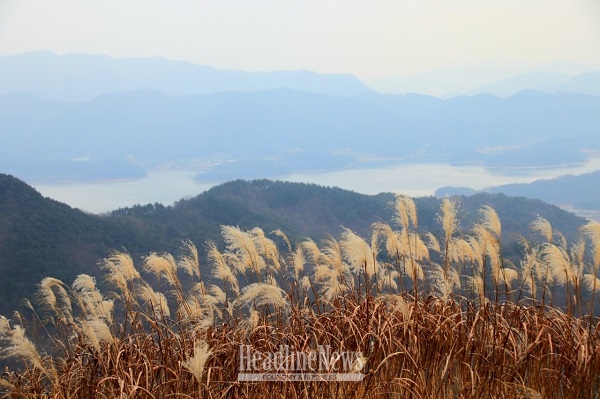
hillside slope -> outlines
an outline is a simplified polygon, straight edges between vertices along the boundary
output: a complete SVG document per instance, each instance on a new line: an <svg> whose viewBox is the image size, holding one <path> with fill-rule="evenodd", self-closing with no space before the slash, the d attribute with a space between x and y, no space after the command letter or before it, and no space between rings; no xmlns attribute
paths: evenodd
<svg viewBox="0 0 600 399"><path fill-rule="evenodd" d="M136 262L152 251L178 253L182 240L190 239L197 244L201 253L201 268L206 269L203 247L207 240L214 240L221 246L220 225L231 225L246 229L260 227L267 233L277 229L284 231L292 242L308 237L318 240L329 234L338 235L344 226L366 237L372 223L378 221L391 222L392 210L389 204L394 198L393 194L364 195L345 190L308 184L270 181L266 180L236 181L217 186L193 198L182 200L168 207L157 204L142 205L116 210L112 214L100 216L87 214L42 196L32 188L14 177L0 174L0 292L0 314L8 312L17 307L22 297L31 298L37 285L43 277L52 276L70 284L79 273L86 273L100 277L98 261L114 250L128 250ZM478 209L483 205L493 205L502 220L505 244L509 247L511 233L527 234L529 224L538 214L544 217L571 239L584 220L558 208L539 201L489 194L479 194L461 199L463 228L467 229L478 217ZM420 230L438 234L440 230L436 220L441 200L431 197L416 199Z"/></svg>

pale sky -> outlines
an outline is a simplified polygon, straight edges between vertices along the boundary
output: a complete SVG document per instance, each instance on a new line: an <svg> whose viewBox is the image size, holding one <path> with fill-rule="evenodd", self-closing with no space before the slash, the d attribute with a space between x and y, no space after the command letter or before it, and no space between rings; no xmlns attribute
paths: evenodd
<svg viewBox="0 0 600 399"><path fill-rule="evenodd" d="M323 73L351 73L362 79L371 79L388 75L409 74L441 68L475 66L529 67L561 60L600 69L600 0L383 0L255 0L164 1L152 0L0 0L0 55L10 55L39 50L50 50L58 54L75 53L104 54L116 57L131 56L158 56L226 69L256 71L305 69Z"/></svg>

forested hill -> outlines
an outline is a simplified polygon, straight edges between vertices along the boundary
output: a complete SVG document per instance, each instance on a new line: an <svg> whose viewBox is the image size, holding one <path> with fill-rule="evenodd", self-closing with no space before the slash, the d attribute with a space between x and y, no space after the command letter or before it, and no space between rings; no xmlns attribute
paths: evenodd
<svg viewBox="0 0 600 399"><path fill-rule="evenodd" d="M113 219L90 215L53 200L43 197L31 187L11 176L0 174L0 310L5 311L12 308L25 296L30 297L37 283L46 276L50 276L69 281L79 273L97 273L97 261L112 249L135 244L136 229L123 223L115 223Z"/></svg>
<svg viewBox="0 0 600 399"><path fill-rule="evenodd" d="M393 194L364 195L345 190L308 184L270 181L266 180L236 181L217 186L193 198L180 201L171 206L152 204L116 210L108 215L91 215L44 197L23 182L11 176L0 174L0 314L5 314L16 308L23 297L32 298L37 283L49 275L70 284L77 274L84 273L100 276L98 261L109 254L111 250L128 250L139 265L140 257L152 251L177 253L183 239L190 239L199 246L202 257L204 242L214 240L220 244L220 225L233 225L245 229L260 227L267 233L280 228L293 242L309 236L317 241L329 234L336 236L344 226L364 236L369 235L371 223L378 221L391 222L392 212L390 203L394 198ZM529 224L538 215L545 217L554 227L569 237L573 237L584 220L558 208L536 200L510 197L500 194L479 194L461 198L463 228L467 229L478 217L478 209L483 205L492 205L502 219L504 240L508 244L512 233L527 233ZM439 230L436 219L441 200L431 197L415 199L418 210L419 229L437 234ZM206 268L206 262L202 260L201 266Z"/></svg>

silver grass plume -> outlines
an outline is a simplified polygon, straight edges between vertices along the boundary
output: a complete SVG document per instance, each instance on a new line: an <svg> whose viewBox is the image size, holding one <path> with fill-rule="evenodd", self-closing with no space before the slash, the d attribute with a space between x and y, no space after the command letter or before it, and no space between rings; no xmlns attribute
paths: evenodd
<svg viewBox="0 0 600 399"><path fill-rule="evenodd" d="M183 241L182 249L184 253L180 258L178 265L185 273L192 277L196 276L201 279L200 262L197 247L190 239Z"/></svg>
<svg viewBox="0 0 600 399"><path fill-rule="evenodd" d="M292 263L294 272L295 280L298 281L299 279L300 274L304 271L305 261L304 254L302 248L303 247L298 247L294 253L293 252Z"/></svg>
<svg viewBox="0 0 600 399"><path fill-rule="evenodd" d="M451 248L451 257L452 261L457 263L462 262L475 262L475 253L472 247L469 242L464 239L456 237L451 238L452 243Z"/></svg>
<svg viewBox="0 0 600 399"><path fill-rule="evenodd" d="M104 342L111 343L114 339L109 327L104 319L97 317L80 320L80 329L82 332L87 343L94 347L98 352L101 348L101 343Z"/></svg>
<svg viewBox="0 0 600 399"><path fill-rule="evenodd" d="M539 261L539 256L537 247L532 247L529 252L528 250L521 261L521 268L520 266L521 274L521 284L533 295L535 295L537 289L536 282L542 280L543 276L541 265Z"/></svg>
<svg viewBox="0 0 600 399"><path fill-rule="evenodd" d="M187 311L183 313L183 319L187 321L191 321L193 324L193 328L194 332L202 332L204 331L213 325L215 320L214 313L212 310L205 307L197 297L192 296L186 299L187 307Z"/></svg>
<svg viewBox="0 0 600 399"><path fill-rule="evenodd" d="M205 341L197 341L194 346L194 352L192 356L182 363L182 366L186 368L196 379L200 383L201 383L204 370L207 361L213 353Z"/></svg>
<svg viewBox="0 0 600 399"><path fill-rule="evenodd" d="M379 270L377 280L378 286L380 290L387 289L394 291L398 291L398 285L396 281L400 276L399 272L397 270L393 269L392 265L388 264L382 264Z"/></svg>
<svg viewBox="0 0 600 399"><path fill-rule="evenodd" d="M501 223L499 218L495 210L489 205L485 205L480 209L480 213L482 216L482 225L489 230L495 234L499 240L501 236Z"/></svg>
<svg viewBox="0 0 600 399"><path fill-rule="evenodd" d="M372 227L376 231L377 231L379 235L383 237L385 245L386 251L390 257L398 257L404 254L404 248L401 248L401 243L398 239L394 231L389 224L381 222L375 222Z"/></svg>
<svg viewBox="0 0 600 399"><path fill-rule="evenodd" d="M221 253L214 242L207 242L207 252L209 264L212 266L212 276L229 284L229 286L235 294L239 294L239 286L238 279L234 275L224 256Z"/></svg>
<svg viewBox="0 0 600 399"><path fill-rule="evenodd" d="M222 235L227 245L227 249L239 259L241 266L246 274L249 270L254 271L258 277L266 265L264 260L260 255L256 247L255 243L251 234L244 232L237 227L229 226L222 226Z"/></svg>
<svg viewBox="0 0 600 399"><path fill-rule="evenodd" d="M581 280L585 271L586 265L584 260L586 247L586 243L583 237L579 237L579 239L572 245L570 250L572 267L577 280ZM593 267L589 268L593 270Z"/></svg>
<svg viewBox="0 0 600 399"><path fill-rule="evenodd" d="M258 325L260 321L260 317L258 312L254 309L250 309L250 313L248 317L242 320L239 326L241 330L245 331L247 333L252 333L254 330Z"/></svg>
<svg viewBox="0 0 600 399"><path fill-rule="evenodd" d="M304 276L301 281L301 286L304 291L308 291L309 288L311 288L311 282L309 277L308 276Z"/></svg>
<svg viewBox="0 0 600 399"><path fill-rule="evenodd" d="M438 253L441 253L441 250L439 242L437 238L430 232L426 232L425 235L425 241L428 248Z"/></svg>
<svg viewBox="0 0 600 399"><path fill-rule="evenodd" d="M332 267L336 272L338 276L342 276L350 271L348 265L344 262L341 243L332 236L328 236L323 242L323 249L321 253L321 261Z"/></svg>
<svg viewBox="0 0 600 399"><path fill-rule="evenodd" d="M484 289L484 284L483 280L481 276L476 275L474 276L467 276L467 284L473 291L477 296L478 301L480 305L485 303L486 299Z"/></svg>
<svg viewBox="0 0 600 399"><path fill-rule="evenodd" d="M583 233L588 237L591 243L592 254L593 266L597 274L600 264L600 223L596 221L591 221L582 227Z"/></svg>
<svg viewBox="0 0 600 399"><path fill-rule="evenodd" d="M217 300L217 303L221 304L225 304L226 300L226 295L224 291L219 287L215 285L210 285L208 291L211 295L211 296Z"/></svg>
<svg viewBox="0 0 600 399"><path fill-rule="evenodd" d="M158 280L164 277L170 286L181 287L177 275L177 264L174 258L169 254L160 254L152 253L145 258L143 267L144 271L155 275Z"/></svg>
<svg viewBox="0 0 600 399"><path fill-rule="evenodd" d="M250 231L252 238L259 253L268 264L275 270L279 271L281 267L279 260L279 253L275 244L272 240L266 237L262 229L255 227Z"/></svg>
<svg viewBox="0 0 600 399"><path fill-rule="evenodd" d="M590 274L584 274L582 279L584 285L589 291L593 292L597 291L600 287L600 279L595 276L596 275Z"/></svg>
<svg viewBox="0 0 600 399"><path fill-rule="evenodd" d="M71 285L71 291L84 312L85 317L99 316L108 320L112 320L112 308L106 308L101 292L96 287L96 282L95 278L86 274L79 274Z"/></svg>
<svg viewBox="0 0 600 399"><path fill-rule="evenodd" d="M289 304L286 299L285 292L278 287L270 284L259 283L255 283L249 285L243 289L240 296L236 299L234 303L236 306L243 307L253 304L258 307L269 305L273 305L282 308L287 308Z"/></svg>
<svg viewBox="0 0 600 399"><path fill-rule="evenodd" d="M199 306L199 310L202 318L208 316L211 321L211 325L215 317L222 318L222 311L219 305L225 305L225 295L217 286L212 286L206 289L203 282L202 282L195 285L189 292L189 298ZM191 303L189 299L187 303Z"/></svg>
<svg viewBox="0 0 600 399"><path fill-rule="evenodd" d="M530 225L531 230L538 233L543 236L548 243L552 243L553 237L553 232L551 224L543 217L537 217Z"/></svg>
<svg viewBox="0 0 600 399"><path fill-rule="evenodd" d="M394 213L393 220L404 229L409 229L411 221L415 229L418 225L417 213L416 208L414 201L410 197L402 195L396 195L396 200L394 204Z"/></svg>
<svg viewBox="0 0 600 399"><path fill-rule="evenodd" d="M542 259L549 269L555 283L562 285L572 281L574 276L568 256L564 249L552 244L549 244L544 247L541 254Z"/></svg>
<svg viewBox="0 0 600 399"><path fill-rule="evenodd" d="M56 278L46 277L40 282L36 296L37 302L45 309L55 313L59 317L61 317L70 322L73 321L71 300L68 293L64 287L64 283Z"/></svg>
<svg viewBox="0 0 600 399"><path fill-rule="evenodd" d="M140 279L140 273L135 269L133 261L129 254L121 252L113 252L110 256L102 261L100 265L101 269L106 270L105 281L109 284L121 291L126 298L131 297L130 286L134 280Z"/></svg>
<svg viewBox="0 0 600 399"><path fill-rule="evenodd" d="M440 208L440 214L438 215L438 219L441 225L444 232L444 237L446 242L449 242L450 238L454 233L458 226L458 217L457 219L458 205L456 201L457 200L445 198L442 201Z"/></svg>
<svg viewBox="0 0 600 399"><path fill-rule="evenodd" d="M300 246L302 247L304 251L306 251L311 262L316 265L320 262L321 254L321 252L317 245L313 240L309 238L310 239L305 239L301 244Z"/></svg>
<svg viewBox="0 0 600 399"><path fill-rule="evenodd" d="M369 244L362 238L347 228L345 228L341 235L340 244L346 258L356 274L362 271L364 271L369 278L378 272L379 265L377 261L373 256L373 252Z"/></svg>
<svg viewBox="0 0 600 399"><path fill-rule="evenodd" d="M0 316L0 337L4 334L8 333L10 330L10 324L8 320L5 316L1 315Z"/></svg>
<svg viewBox="0 0 600 399"><path fill-rule="evenodd" d="M474 258L473 264L474 270L477 275L481 275L483 273L484 263L484 257L485 255L483 251L485 249L484 247L482 251L482 245L479 240L477 236L468 236L467 241L470 247L473 254L473 260Z"/></svg>
<svg viewBox="0 0 600 399"><path fill-rule="evenodd" d="M556 237L557 245L561 246L563 248L567 248L567 242L566 238L561 232L557 231L554 233Z"/></svg>
<svg viewBox="0 0 600 399"><path fill-rule="evenodd" d="M331 300L336 296L344 292L353 287L353 281L349 267L343 259L342 248L340 242L330 235L329 237L324 240L324 247L322 252L320 252L321 263L317 264L314 271L314 277L315 281L322 282L321 290L326 300Z"/></svg>
<svg viewBox="0 0 600 399"><path fill-rule="evenodd" d="M430 258L429 249L425 242L421 238L418 234L414 233L410 233L408 237L410 241L414 246L414 258L418 260L424 260L428 261Z"/></svg>
<svg viewBox="0 0 600 399"><path fill-rule="evenodd" d="M0 358L9 358L13 357L22 359L29 362L37 369L41 371L46 375L51 376L47 368L43 364L42 358L35 346L27 337L22 327L17 325L7 331L5 322L3 324L3 330L0 330L0 342L4 343L0 347ZM54 374L55 370L51 368L52 374Z"/></svg>
<svg viewBox="0 0 600 399"><path fill-rule="evenodd" d="M433 262L431 270L431 276L433 280L433 286L435 290L439 294L439 298L444 302L448 301L455 288L460 290L460 277L457 271L452 267L446 271L439 265Z"/></svg>
<svg viewBox="0 0 600 399"><path fill-rule="evenodd" d="M139 295L142 299L153 311L156 319L160 320L164 317L170 317L170 312L166 297L162 293L154 291L149 285L144 285L139 288Z"/></svg>
<svg viewBox="0 0 600 399"><path fill-rule="evenodd" d="M519 277L519 274L517 270L510 268L506 267L502 267L501 266L499 276L500 274L500 281L506 285L510 287L513 281L518 281Z"/></svg>
<svg viewBox="0 0 600 399"><path fill-rule="evenodd" d="M500 270L501 266L499 241L490 230L483 225L475 225L474 229L479 247L479 252L484 256L489 256L492 275L492 279L495 285L499 284L500 280Z"/></svg>
<svg viewBox="0 0 600 399"><path fill-rule="evenodd" d="M271 232L271 234L278 236L283 239L285 243L288 250L288 252L292 252L292 246L287 236L282 230L278 229Z"/></svg>

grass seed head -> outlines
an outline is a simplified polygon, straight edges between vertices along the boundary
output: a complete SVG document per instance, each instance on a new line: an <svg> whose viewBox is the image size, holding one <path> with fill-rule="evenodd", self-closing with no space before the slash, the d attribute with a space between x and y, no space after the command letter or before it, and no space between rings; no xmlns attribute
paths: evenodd
<svg viewBox="0 0 600 399"><path fill-rule="evenodd" d="M198 382L201 383L204 370L206 363L212 354L213 353L206 342L202 341L197 341L194 346L194 354L186 361L182 362L182 366L192 373Z"/></svg>

